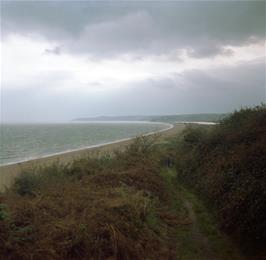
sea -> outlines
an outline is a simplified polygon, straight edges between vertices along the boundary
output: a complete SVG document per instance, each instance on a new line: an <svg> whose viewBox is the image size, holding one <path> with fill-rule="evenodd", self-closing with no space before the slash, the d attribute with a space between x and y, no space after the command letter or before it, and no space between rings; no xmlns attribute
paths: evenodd
<svg viewBox="0 0 266 260"><path fill-rule="evenodd" d="M162 131L172 126L168 124L147 122L73 122L69 123L47 124L0 124L0 165L7 165L30 160L82 149L86 148L99 146L117 141L135 137L140 135L147 134L151 132Z"/></svg>

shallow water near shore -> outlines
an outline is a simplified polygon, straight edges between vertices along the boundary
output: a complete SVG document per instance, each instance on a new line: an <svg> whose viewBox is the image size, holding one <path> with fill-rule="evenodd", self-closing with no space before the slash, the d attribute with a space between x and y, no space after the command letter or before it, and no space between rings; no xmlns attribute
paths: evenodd
<svg viewBox="0 0 266 260"><path fill-rule="evenodd" d="M0 145L0 165L5 165L43 157L59 153L71 151L88 147L107 143L122 139L129 138L155 131L159 131L168 128L169 125L160 123L138 122L94 122L92 123L75 123L53 124L23 124L18 125L12 124L2 124L0 127L1 140Z"/></svg>

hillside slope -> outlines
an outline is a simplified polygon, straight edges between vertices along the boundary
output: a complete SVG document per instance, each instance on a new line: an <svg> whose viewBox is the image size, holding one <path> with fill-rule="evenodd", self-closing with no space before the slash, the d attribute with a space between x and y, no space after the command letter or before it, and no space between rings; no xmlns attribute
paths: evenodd
<svg viewBox="0 0 266 260"><path fill-rule="evenodd" d="M5 192L0 193L0 259L85 259L161 259L214 260L245 259L231 240L221 230L226 231L239 245L250 259L263 259L265 236L265 190L266 114L265 105L252 109L247 109L236 112L223 120L219 126L190 126L175 138L169 137L162 139L156 136L139 137L123 150L78 159L67 165L54 164L50 166L28 169L17 178L13 186Z"/></svg>

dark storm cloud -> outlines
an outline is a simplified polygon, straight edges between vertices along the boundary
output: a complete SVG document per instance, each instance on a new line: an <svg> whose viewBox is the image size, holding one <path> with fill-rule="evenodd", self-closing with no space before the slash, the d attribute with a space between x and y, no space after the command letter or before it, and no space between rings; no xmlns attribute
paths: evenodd
<svg viewBox="0 0 266 260"><path fill-rule="evenodd" d="M80 117L103 115L166 114L216 112L228 112L245 105L256 105L265 101L265 53L258 53L265 42L265 1L220 1L216 2L206 1L148 1L144 2L122 1L109 2L63 1L1 1L1 23L1 39L6 45L2 56L5 66L2 83L2 114L5 121L30 121L41 120L51 121L69 120ZM31 44L21 40L17 35L26 36ZM188 59L183 53L184 48L192 59ZM247 47L247 43L261 43ZM230 45L248 48L230 48ZM9 35L15 35L9 43ZM218 55L224 58L211 59ZM49 42L41 45L43 39ZM138 71L143 67L143 75Z"/></svg>
<svg viewBox="0 0 266 260"><path fill-rule="evenodd" d="M83 2L59 2L28 2L2 2L2 33L4 37L10 33L18 33L26 35L40 35L45 37L49 40L56 41L63 51L79 54L86 54L102 58L122 54L143 55L156 54L168 54L177 49L188 48L190 55L198 58L218 55L229 55L230 51L223 48L227 45L242 45L250 41L265 39L265 1L243 2L239 1L233 2L226 1L216 2L191 2Z"/></svg>
<svg viewBox="0 0 266 260"><path fill-rule="evenodd" d="M221 54L219 55L228 56L233 55L233 51L230 49L220 46L209 44L205 44L204 46L194 47L194 49L188 49L188 55L195 58L202 58L215 56Z"/></svg>

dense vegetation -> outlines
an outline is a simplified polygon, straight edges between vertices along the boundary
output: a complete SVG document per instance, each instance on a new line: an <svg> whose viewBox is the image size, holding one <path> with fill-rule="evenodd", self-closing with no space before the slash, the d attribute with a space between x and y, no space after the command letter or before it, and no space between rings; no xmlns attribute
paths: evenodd
<svg viewBox="0 0 266 260"><path fill-rule="evenodd" d="M218 126L190 126L174 139L166 141L156 137L139 137L123 151L116 151L110 154L79 159L68 165L54 165L28 170L20 175L10 189L0 195L0 258L7 259L208 259L242 259L235 247L217 228L215 219L210 212L214 212L222 229L238 242L241 247L245 249L251 259L261 259L265 254L264 244L266 239L266 109L264 105L251 109L243 109L223 119ZM202 197L210 211L186 188L188 187Z"/></svg>
<svg viewBox="0 0 266 260"><path fill-rule="evenodd" d="M55 165L26 172L16 179L14 186L4 194L0 195L0 252L4 259L141 259L145 258L154 259L168 259L175 258L175 241L171 238L177 218L169 213L168 204L168 194L160 173L159 156L153 138L140 137L123 152L115 152L115 154L92 158L77 160L73 164L65 166Z"/></svg>
<svg viewBox="0 0 266 260"><path fill-rule="evenodd" d="M175 160L175 164L177 171L178 180L197 190L201 195L216 212L222 229L224 230L238 241L242 248L254 257L257 254L261 256L265 253L266 231L266 105L253 108L242 109L223 119L220 124L214 127L193 127L187 128L172 147L172 155Z"/></svg>

